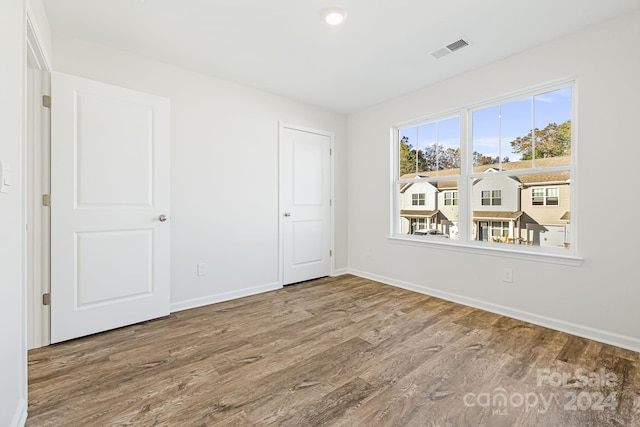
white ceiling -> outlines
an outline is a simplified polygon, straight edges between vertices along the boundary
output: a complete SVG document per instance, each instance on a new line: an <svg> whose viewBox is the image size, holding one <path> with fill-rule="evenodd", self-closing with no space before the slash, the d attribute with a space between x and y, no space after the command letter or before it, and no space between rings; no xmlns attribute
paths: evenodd
<svg viewBox="0 0 640 427"><path fill-rule="evenodd" d="M210 75L248 85L332 110L347 113L359 110L545 42L593 24L640 7L640 0L257 0L44 0L53 33L92 41ZM346 21L339 27L328 27L321 19L321 11L329 7L341 7L348 12ZM437 60L429 53L462 37L473 43L468 47Z"/></svg>

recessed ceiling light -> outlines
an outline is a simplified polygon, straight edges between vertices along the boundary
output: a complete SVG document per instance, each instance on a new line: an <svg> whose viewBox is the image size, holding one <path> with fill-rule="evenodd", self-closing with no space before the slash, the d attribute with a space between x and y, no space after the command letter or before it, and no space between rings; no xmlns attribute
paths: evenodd
<svg viewBox="0 0 640 427"><path fill-rule="evenodd" d="M331 8L323 11L323 16L326 23L330 25L339 25L344 21L346 17L346 13L344 10L337 8Z"/></svg>

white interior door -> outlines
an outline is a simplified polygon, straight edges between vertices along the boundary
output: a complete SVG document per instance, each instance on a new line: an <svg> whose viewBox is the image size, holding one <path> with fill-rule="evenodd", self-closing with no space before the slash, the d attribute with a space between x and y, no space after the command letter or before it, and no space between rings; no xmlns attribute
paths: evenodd
<svg viewBox="0 0 640 427"><path fill-rule="evenodd" d="M52 73L51 150L51 343L58 342L135 323L169 314L170 293L169 258L169 191L170 107L167 99L59 73Z"/></svg>
<svg viewBox="0 0 640 427"><path fill-rule="evenodd" d="M286 285L329 275L331 271L331 209L330 205L331 191L331 166L330 162L331 136L287 127L282 127L280 138L280 166L282 230L283 284Z"/></svg>

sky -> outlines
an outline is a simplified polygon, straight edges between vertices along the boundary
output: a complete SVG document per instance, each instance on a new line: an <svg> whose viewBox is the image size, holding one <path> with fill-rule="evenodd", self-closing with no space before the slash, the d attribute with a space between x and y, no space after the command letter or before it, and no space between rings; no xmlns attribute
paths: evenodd
<svg viewBox="0 0 640 427"><path fill-rule="evenodd" d="M472 138L473 150L487 156L504 158L508 156L511 161L519 160L520 154L511 152L510 142L519 136L524 136L531 131L532 115L532 108L535 112L534 120L536 128L543 129L550 123L562 124L571 118L571 88L568 87L534 96L526 98L479 110L472 113ZM460 120L458 116L418 126L400 129L400 138L407 136L411 145L415 148L417 139L419 149L437 142L447 148L460 148Z"/></svg>

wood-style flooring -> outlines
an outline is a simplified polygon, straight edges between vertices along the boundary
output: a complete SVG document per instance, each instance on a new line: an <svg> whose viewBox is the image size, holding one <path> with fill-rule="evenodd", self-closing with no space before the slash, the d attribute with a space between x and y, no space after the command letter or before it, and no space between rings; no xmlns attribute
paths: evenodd
<svg viewBox="0 0 640 427"><path fill-rule="evenodd" d="M30 351L29 356L29 401L27 426L430 426L640 426L640 359L637 353L353 276L340 276L295 285L276 291L176 313L168 317Z"/></svg>

